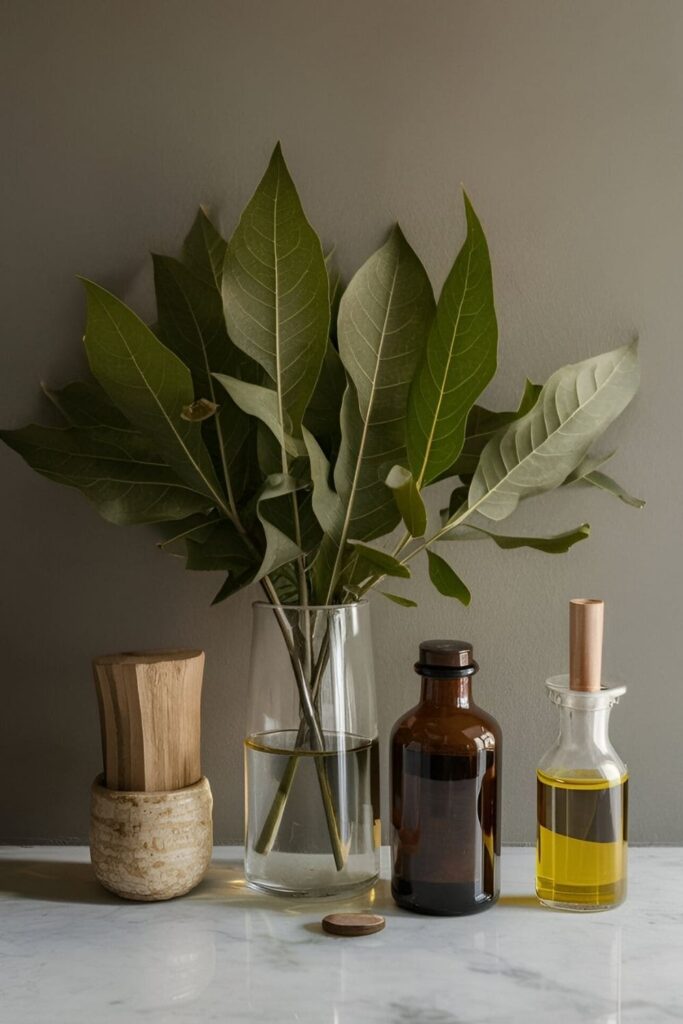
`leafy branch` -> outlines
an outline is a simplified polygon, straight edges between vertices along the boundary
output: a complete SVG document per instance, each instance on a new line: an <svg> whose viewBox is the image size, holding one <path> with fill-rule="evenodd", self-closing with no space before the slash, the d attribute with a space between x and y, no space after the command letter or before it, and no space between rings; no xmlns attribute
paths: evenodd
<svg viewBox="0 0 683 1024"><path fill-rule="evenodd" d="M300 698L301 722L297 742L323 751L324 741L317 699L329 656L315 653L310 615L317 605L351 603L389 579L408 579L415 557L426 555L430 580L438 592L468 605L472 595L443 553L459 550L443 542L492 541L502 549L528 548L549 554L565 552L589 536L589 525L533 538L499 533L489 527L510 517L521 501L554 489L594 487L636 508L644 504L603 471L605 459L593 446L636 394L639 378L636 342L557 370L542 387L528 381L516 409L496 412L477 403L496 371L498 334L490 256L483 228L468 197L464 196L466 235L437 301L424 266L397 225L344 287L305 214L279 145L229 241L224 239L205 211L200 209L178 256L153 255L157 316L152 327L102 286L84 279L87 313L84 342L92 379L45 391L64 423L0 431L0 437L44 477L79 489L105 519L118 524L155 524L163 534L160 549L185 556L187 569L224 575L215 603L256 582L279 617ZM315 761L336 864L343 866L344 857L322 756ZM263 849L273 841L294 769L282 781ZM453 484L447 509L430 509L428 487L447 480ZM301 626L293 631L283 609L303 607ZM382 596L403 607L415 607L412 599L381 588Z"/></svg>

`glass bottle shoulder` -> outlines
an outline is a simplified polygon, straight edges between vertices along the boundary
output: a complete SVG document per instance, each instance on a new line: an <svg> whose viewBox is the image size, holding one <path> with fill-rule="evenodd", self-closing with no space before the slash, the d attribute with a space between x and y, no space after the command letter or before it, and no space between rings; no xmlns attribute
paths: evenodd
<svg viewBox="0 0 683 1024"><path fill-rule="evenodd" d="M537 766L538 777L544 776L549 780L589 785L592 781L610 784L615 784L628 778L627 766L610 744L600 746L589 743L567 743L561 736L541 758Z"/></svg>
<svg viewBox="0 0 683 1024"><path fill-rule="evenodd" d="M466 708L436 706L420 702L399 719L392 730L391 741L393 746L410 747L414 749L454 749L460 751L477 751L483 746L493 749L501 745L501 731L496 719L472 703Z"/></svg>

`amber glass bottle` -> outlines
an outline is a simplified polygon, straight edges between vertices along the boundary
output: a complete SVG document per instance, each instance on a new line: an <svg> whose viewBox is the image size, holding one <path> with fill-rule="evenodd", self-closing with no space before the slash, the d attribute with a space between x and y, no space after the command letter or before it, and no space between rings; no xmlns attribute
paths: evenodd
<svg viewBox="0 0 683 1024"><path fill-rule="evenodd" d="M471 678L478 670L470 643L434 639L420 644L420 659L414 668L422 677L421 702L396 723L391 738L392 802L392 895L399 906L422 914L453 915L474 913L493 905L499 896L499 807L501 772L501 731L497 722L474 704L471 695Z"/></svg>

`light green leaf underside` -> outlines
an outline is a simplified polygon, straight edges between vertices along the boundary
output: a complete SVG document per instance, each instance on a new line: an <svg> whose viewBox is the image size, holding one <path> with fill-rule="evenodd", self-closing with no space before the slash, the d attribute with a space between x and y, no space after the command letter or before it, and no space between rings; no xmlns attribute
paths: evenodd
<svg viewBox="0 0 683 1024"><path fill-rule="evenodd" d="M408 454L409 464L419 488L437 479L454 464L463 446L467 418L476 400L495 373L497 356L497 328L493 295L492 277L487 243L479 221L466 195L464 199L467 222L466 240L443 287L423 358L411 388L407 422Z"/></svg>
<svg viewBox="0 0 683 1024"><path fill-rule="evenodd" d="M312 508L323 531L333 539L338 540L344 517L344 508L340 498L329 484L330 470L330 464L314 436L304 426L303 431L303 437L308 453L310 465L310 472L313 486L312 495Z"/></svg>
<svg viewBox="0 0 683 1024"><path fill-rule="evenodd" d="M484 449L469 491L469 507L494 520L504 519L514 511L520 499L549 490L562 484L584 457L593 443L628 404L637 390L639 379L637 346L635 342L629 345L556 371L544 386L537 403L531 411L493 437Z"/></svg>
<svg viewBox="0 0 683 1024"><path fill-rule="evenodd" d="M594 471L582 477L582 481L614 495L629 506L640 509L646 506L646 501L631 495L619 484L611 477L599 471Z"/></svg>
<svg viewBox="0 0 683 1024"><path fill-rule="evenodd" d="M21 455L32 468L48 479L79 489L106 520L118 524L139 524L181 519L200 511L208 511L212 504L205 495L196 493L167 466L151 448L146 439L134 431L103 427L50 428L37 425L30 425L20 430L0 432L0 438Z"/></svg>
<svg viewBox="0 0 683 1024"><path fill-rule="evenodd" d="M262 561L252 581L257 582L285 564L294 560L303 553L301 548L277 526L273 524L268 514L268 503L287 495L291 495L299 489L299 484L291 477L284 475L272 475L265 481L256 502L256 512L265 536L265 550Z"/></svg>
<svg viewBox="0 0 683 1024"><path fill-rule="evenodd" d="M178 357L161 343L144 323L124 304L109 292L92 282L84 281L87 297L87 322L84 342L92 373L125 417L147 437L169 466L193 489L208 496L217 504L224 507L224 499L208 452L202 438L201 425L183 420L181 410L195 400L190 372Z"/></svg>
<svg viewBox="0 0 683 1024"><path fill-rule="evenodd" d="M614 495L631 507L639 509L645 507L645 501L631 495L611 477L603 472L598 472L599 468L612 458L616 451L606 454L588 455L581 463L567 478L564 483L568 485L580 483L596 487Z"/></svg>
<svg viewBox="0 0 683 1024"><path fill-rule="evenodd" d="M442 479L457 476L467 477L474 474L482 451L490 439L498 430L524 415L533 408L543 387L527 380L522 397L517 410L498 412L489 410L477 405L472 408L468 417L465 438L462 450L455 463L438 478Z"/></svg>
<svg viewBox="0 0 683 1024"><path fill-rule="evenodd" d="M469 589L446 561L434 552L427 549L429 576L436 589L444 596L455 598L466 606L470 604L471 596Z"/></svg>
<svg viewBox="0 0 683 1024"><path fill-rule="evenodd" d="M225 318L229 335L238 347L262 366L274 384L283 423L285 414L289 416L296 436L319 374L328 341L329 311L328 279L320 242L307 220L278 144L262 180L244 212L226 251L222 288Z"/></svg>
<svg viewBox="0 0 683 1024"><path fill-rule="evenodd" d="M386 479L386 484L392 492L404 523L407 529L412 537L422 537L425 533L427 525L427 514L425 506L411 473L403 467L394 465Z"/></svg>
<svg viewBox="0 0 683 1024"><path fill-rule="evenodd" d="M216 378L239 408L244 412L259 419L267 426L280 446L292 457L300 457L306 454L305 446L302 441L293 437L291 433L292 425L287 416L283 427L280 417L277 395L274 390L221 374L215 374Z"/></svg>

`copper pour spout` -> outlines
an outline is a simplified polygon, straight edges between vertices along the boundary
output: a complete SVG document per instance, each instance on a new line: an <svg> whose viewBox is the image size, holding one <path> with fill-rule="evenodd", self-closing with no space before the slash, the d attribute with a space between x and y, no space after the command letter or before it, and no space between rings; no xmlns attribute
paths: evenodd
<svg viewBox="0 0 683 1024"><path fill-rule="evenodd" d="M570 689L585 692L595 692L600 690L601 679L604 615L604 601L599 599L572 599L570 603Z"/></svg>

